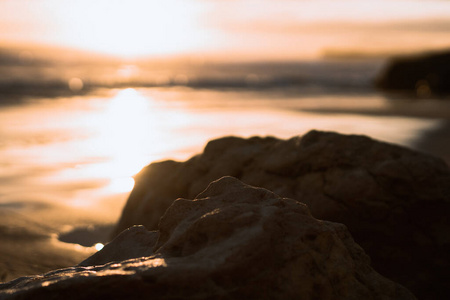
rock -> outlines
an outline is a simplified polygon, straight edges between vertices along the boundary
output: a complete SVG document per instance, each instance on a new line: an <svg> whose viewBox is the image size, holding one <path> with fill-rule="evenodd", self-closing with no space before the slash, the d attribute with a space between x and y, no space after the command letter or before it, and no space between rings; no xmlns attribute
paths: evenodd
<svg viewBox="0 0 450 300"><path fill-rule="evenodd" d="M313 216L320 219L343 223L347 225L352 235L371 257L374 268L382 274L408 287L421 299L450 298L445 275L449 267L448 255L450 248L450 172L448 166L440 159L402 147L373 140L367 137L326 132L312 131L304 136L285 140L255 137L247 139L228 137L209 142L203 153L183 163L171 161L154 163L143 169L136 178L136 185L129 198L117 227L116 233L135 224L142 224L151 229L156 229L161 216L177 197L193 198L205 188L210 182L227 175L233 176L249 184L266 188L282 196L298 200L308 205Z"/></svg>
<svg viewBox="0 0 450 300"><path fill-rule="evenodd" d="M110 243L105 245L102 249L79 264L81 266L100 265L115 261L120 261L132 258L136 258L145 256L149 256L153 254L152 248L156 241L158 236L155 231L148 231L142 226L133 226L123 232Z"/></svg>
<svg viewBox="0 0 450 300"><path fill-rule="evenodd" d="M450 51L443 51L443 52L404 57L399 57L392 60L377 80L376 84L379 88L390 91L414 92L419 97L441 96L450 94Z"/></svg>
<svg viewBox="0 0 450 300"><path fill-rule="evenodd" d="M137 238L137 245L153 244L153 253L149 256L95 266L67 268L31 278L22 278L0 286L0 299L209 299L416 299L407 289L381 276L369 266L370 259L352 239L345 225L314 219L305 205L291 199L282 198L267 190L246 185L234 178L225 177L213 183L194 200L179 199L172 204L161 219L156 244L153 233L145 233L143 227L130 229L119 237L132 245L132 238ZM106 247L96 255L100 262L102 254L110 258L110 250ZM128 247L132 258L136 252ZM116 241L110 244L121 244Z"/></svg>

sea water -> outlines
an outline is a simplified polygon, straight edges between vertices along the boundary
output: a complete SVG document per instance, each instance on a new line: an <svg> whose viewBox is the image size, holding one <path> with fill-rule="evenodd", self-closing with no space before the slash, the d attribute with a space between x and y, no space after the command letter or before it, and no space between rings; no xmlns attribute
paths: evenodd
<svg viewBox="0 0 450 300"><path fill-rule="evenodd" d="M368 84L374 73L351 70L344 68L330 72L310 66L310 75L317 78L299 86L290 83L294 75L267 75L262 71L246 70L245 77L235 75L213 81L197 80L189 85L185 79L182 84L166 84L157 86L100 88L82 95L47 97L29 97L18 105L0 106L0 208L16 211L57 226L92 222L111 223L116 221L134 183L133 176L149 163L166 159L185 160L201 151L209 140L230 135L243 137L258 136L273 136L284 139L303 134L312 129L334 131L350 134L365 134L377 139L412 147L423 132L439 126L440 119L403 116L388 113L392 110L392 100L371 89Z"/></svg>

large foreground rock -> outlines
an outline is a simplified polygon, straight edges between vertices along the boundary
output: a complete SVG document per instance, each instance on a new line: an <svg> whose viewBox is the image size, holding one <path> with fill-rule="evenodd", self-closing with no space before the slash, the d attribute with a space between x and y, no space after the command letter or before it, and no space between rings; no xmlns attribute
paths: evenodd
<svg viewBox="0 0 450 300"><path fill-rule="evenodd" d="M92 264L114 257L113 248L117 248L119 256L124 257L123 249L129 248L131 257L138 253L129 246L136 245L147 256L98 266L69 268L30 278L22 278L4 285L0 285L0 299L322 299L415 299L413 295L403 287L381 276L370 267L369 258L353 240L344 225L313 219L306 206L294 200L281 198L266 189L250 187L230 176L213 183L194 201L182 199L175 201L162 218L157 232L148 233L142 228L131 228L112 242L109 249L103 250L90 260ZM150 247L145 247L146 243L153 244L153 252L149 253Z"/></svg>
<svg viewBox="0 0 450 300"><path fill-rule="evenodd" d="M249 139L230 137L209 142L203 153L185 162L166 161L152 164L144 169L136 178L136 184L125 207L116 231L117 233L135 224L143 224L150 229L156 229L160 218L177 197L193 198L212 181L226 175L234 176L251 185L264 187L284 197L292 198L307 204L316 218L338 222L346 224L355 239L371 257L374 268L382 274L409 287L420 299L450 299L450 292L445 279L449 268L450 238L450 172L448 166L440 159L398 146L376 141L364 136L347 135L325 132L311 131L303 137L297 137L287 140L254 137Z"/></svg>

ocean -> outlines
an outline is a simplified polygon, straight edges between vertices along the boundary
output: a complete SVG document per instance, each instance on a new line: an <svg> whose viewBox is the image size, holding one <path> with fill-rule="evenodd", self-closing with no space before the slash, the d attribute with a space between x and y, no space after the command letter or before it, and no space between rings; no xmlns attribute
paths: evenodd
<svg viewBox="0 0 450 300"><path fill-rule="evenodd" d="M65 232L74 227L92 224L111 224L117 221L134 182L132 178L141 168L152 162L168 159L184 160L200 152L209 140L230 135L245 137L256 136L273 136L284 139L303 134L312 129L367 135L385 141L413 147L429 132L446 123L449 110L448 103L438 99L423 100L412 97L393 98L374 89L373 84L386 62L373 59L362 60L326 60L302 62L236 63L209 63L202 61L133 64L129 63L85 65L2 64L0 72L0 208L17 212Z"/></svg>

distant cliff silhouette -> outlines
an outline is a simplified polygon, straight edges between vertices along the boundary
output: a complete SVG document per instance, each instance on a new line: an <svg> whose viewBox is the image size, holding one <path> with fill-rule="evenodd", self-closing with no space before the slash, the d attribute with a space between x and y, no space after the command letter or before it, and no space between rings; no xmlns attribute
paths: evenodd
<svg viewBox="0 0 450 300"><path fill-rule="evenodd" d="M384 90L389 91L415 93L420 98L425 98L433 96L446 96L450 95L450 50L446 51L410 56L400 57L392 59L385 70L377 80L376 86Z"/></svg>

